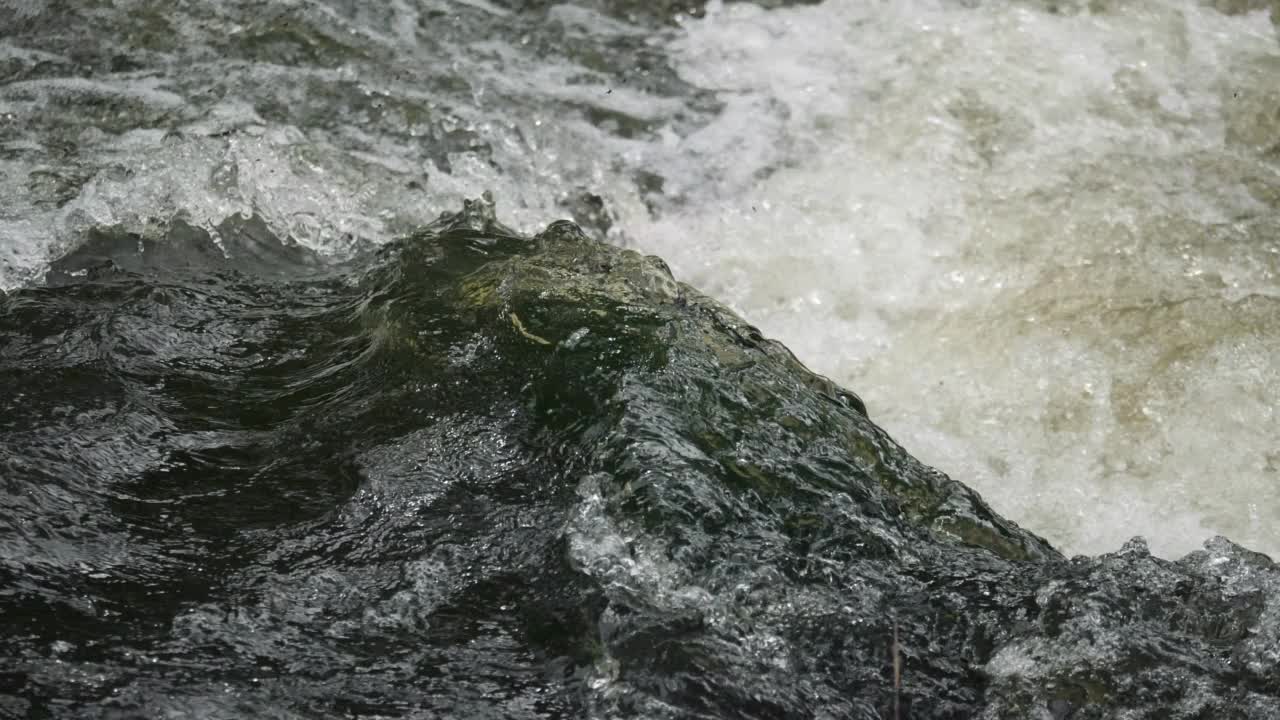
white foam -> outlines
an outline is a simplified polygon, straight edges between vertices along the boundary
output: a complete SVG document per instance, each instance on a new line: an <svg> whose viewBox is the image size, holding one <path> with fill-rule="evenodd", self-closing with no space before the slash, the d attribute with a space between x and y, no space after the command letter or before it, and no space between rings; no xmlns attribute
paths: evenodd
<svg viewBox="0 0 1280 720"><path fill-rule="evenodd" d="M159 78L144 78L124 80L102 80L80 77L65 77L11 82L0 88L0 97L91 95L113 96L135 100L157 107L172 108L184 103L181 96L161 88L162 82ZM35 55L30 55L31 59L42 59Z"/></svg>
<svg viewBox="0 0 1280 720"><path fill-rule="evenodd" d="M149 235L176 213L209 228L233 213L259 212L273 230L324 252L342 254L357 237L382 242L492 189L503 221L530 232L562 213L561 200L583 189L601 193L620 217L612 232L666 258L680 276L730 304L794 349L805 362L862 394L878 420L914 453L980 491L1000 510L1074 553L1109 550L1134 533L1147 535L1156 554L1179 555L1215 532L1280 555L1280 417L1280 369L1280 179L1259 151L1278 140L1274 109L1280 101L1280 43L1263 12L1230 17L1187 0L1162 0L1053 14L1032 3L931 1L831 2L766 11L747 3L719 4L671 35L563 4L548 13L570 36L642 37L667 47L684 82L714 91L724 109L708 122L686 104L519 43L420 44L419 12L458 9L453 3L405 4L353 20L321 6L311 20L408 65L443 62L472 85L473 107L460 106L397 74L212 60L189 71L226 77L230 93L194 118L180 85L137 76L23 81L0 90L0 121L47 110L66 94L108 94L157 111L181 133L82 131L74 166L44 168L56 155L38 132L6 141L0 169L0 289L30 279L89 226L116 224ZM252 92L264 86L302 118L331 91L340 124L325 131L274 124L256 110ZM381 136L345 105L353 92L413 103L401 136ZM475 133L484 151L432 155L426 116L449 132ZM45 171L88 174L69 201L38 195L31 178ZM661 177L671 208L655 220L632 180L638 169ZM580 117L584 107L647 124L656 132L617 133ZM500 15L502 7L475 0L470 5Z"/></svg>
<svg viewBox="0 0 1280 720"><path fill-rule="evenodd" d="M32 48L14 45L7 42L0 41L0 58L32 62L46 61L55 62L68 62L67 57Z"/></svg>
<svg viewBox="0 0 1280 720"><path fill-rule="evenodd" d="M510 14L510 11L485 0L452 0L456 3L469 6L497 16L506 16Z"/></svg>
<svg viewBox="0 0 1280 720"><path fill-rule="evenodd" d="M622 223L644 249L665 256L679 276L728 301L812 365L862 394L876 419L918 456L981 491L998 510L1044 534L1068 552L1101 552L1143 533L1157 554L1180 555L1216 532L1272 554L1280 554L1280 458L1275 454L1280 396L1280 290L1276 244L1276 171L1237 139L1268 136L1235 92L1263 98L1280 90L1280 45L1264 13L1229 18L1211 9L1172 0L1060 16L1015 3L964 4L918 0L887 4L838 3L765 11L749 5L711 6L674 45L685 79L718 90L727 107L719 121L699 134L674 139L675 153L718 170L717 182L684 185L692 202L657 221L631 211Z"/></svg>

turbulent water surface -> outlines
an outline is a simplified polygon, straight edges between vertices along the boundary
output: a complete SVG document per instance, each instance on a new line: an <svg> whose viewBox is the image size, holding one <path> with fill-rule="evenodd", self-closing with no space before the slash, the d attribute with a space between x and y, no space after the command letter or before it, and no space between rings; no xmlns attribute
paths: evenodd
<svg viewBox="0 0 1280 720"><path fill-rule="evenodd" d="M982 493L993 508L1070 554L1111 552L1141 534L1158 557L1179 558L1218 533L1274 557L1280 548L1280 92L1279 8L1265 0L782 2L473 1L49 2L0 4L0 291L4 296L0 558L5 606L71 626L74 643L6 613L6 630L28 654L28 695L88 703L125 687L135 708L164 695L120 668L170 660L167 671L200 678L219 651L262 660L259 702L333 692L328 678L286 688L289 664L366 667L377 701L336 711L391 713L383 692L430 664L441 679L403 700L405 709L511 693L507 715L577 713L546 679L548 657L618 708L609 653L528 639L549 616L563 628L593 627L561 615L619 603L572 575L592 565L577 555L562 576L539 577L528 568L560 568L556 512L597 507L587 485L548 495L549 521L525 487L486 510L450 515L445 478L501 468L523 430L498 424L415 430L378 384L400 370L378 364L380 342L415 342L403 328L361 325L384 299L360 284L384 246L491 190L507 237L538 232L556 217L572 217L589 235L666 258L677 277L726 302L817 370L865 398L872 418L921 459ZM214 690L257 681L249 660L169 708L209 716L246 711ZM552 604L509 626L502 593L478 582L442 589L438 577L495 561L520 582L484 565L476 577ZM621 564L687 606L703 602L682 558L645 563ZM330 646L231 647L263 626L335 633ZM399 632L452 633L434 664L378 651ZM1256 562L1219 543L1176 566L1189 577ZM988 677L1024 676L1045 643L988 655ZM429 518L367 538L354 530L378 511ZM784 645L820 652L776 628L750 636L759 658ZM497 609L464 631L439 619L482 600ZM1267 685L1220 672L1202 691L1272 692ZM465 367L487 349L459 344L444 366ZM330 435L357 417L367 443ZM502 517L507 534L484 535L475 518ZM1223 643L1238 642L1253 618L1222 629ZM415 458L439 456L456 464L424 471ZM257 586L264 566L294 580ZM1236 649L1238 663L1262 662L1263 650ZM467 543L437 542L452 521ZM1261 593L1264 573L1230 586ZM686 618L645 638L687 633ZM558 600L542 590L561 582L576 588ZM866 708L886 709L887 695L865 695ZM594 529L605 553L617 532Z"/></svg>
<svg viewBox="0 0 1280 720"><path fill-rule="evenodd" d="M383 242L488 189L496 193L507 222L530 231L561 215L668 259L677 274L729 302L818 368L863 394L891 430L919 455L984 492L998 508L1071 551L1100 553L1142 533L1162 555L1177 556L1219 532L1271 553L1280 551L1276 351L1280 115L1280 45L1265 2L834 2L778 7L609 2L523 3L408 0L370 6L337 2L46 3L6 5L0 51L0 288L38 279L48 260L81 241L88 227L115 226L159 238L173 218L209 229L238 213L256 214L275 234L340 257L363 241Z"/></svg>
<svg viewBox="0 0 1280 720"><path fill-rule="evenodd" d="M597 242L566 221L527 239L496 223L490 202L477 200L410 237L333 266L250 225L220 227L221 248L204 231L182 226L159 242L106 230L51 266L46 286L0 297L0 376L14 391L0 455L10 486L0 609L0 707L16 715L245 717L782 718L1271 718L1280 708L1280 566L1219 537L1176 563L1158 560L1136 539L1112 555L1067 561L1043 540L993 513L975 492L911 457L868 418L864 404L710 298L674 280L663 260Z"/></svg>

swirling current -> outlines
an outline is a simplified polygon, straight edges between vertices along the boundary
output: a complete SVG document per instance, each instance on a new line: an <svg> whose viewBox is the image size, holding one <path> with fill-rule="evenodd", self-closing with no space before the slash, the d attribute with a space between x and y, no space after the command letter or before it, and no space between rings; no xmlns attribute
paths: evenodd
<svg viewBox="0 0 1280 720"><path fill-rule="evenodd" d="M526 239L496 223L491 204L482 199L405 239L337 265L268 237L253 223L221 228L222 249L205 232L181 227L158 243L104 230L52 266L46 286L8 294L0 307L0 375L8 392L0 454L5 480L5 552L0 600L6 712L17 716L444 717L1111 717L1266 717L1280 707L1280 568L1222 539L1175 564L1153 558L1138 540L1114 555L1068 562L1044 541L995 515L974 492L914 460L868 419L861 399L806 369L787 350L692 288L674 281L663 261L593 241L567 221Z"/></svg>
<svg viewBox="0 0 1280 720"><path fill-rule="evenodd" d="M1014 718L1280 719L1280 571L1275 448L1280 250L1280 9L1267 0L782 2L514 2L510 0L50 2L0 5L0 718Z"/></svg>

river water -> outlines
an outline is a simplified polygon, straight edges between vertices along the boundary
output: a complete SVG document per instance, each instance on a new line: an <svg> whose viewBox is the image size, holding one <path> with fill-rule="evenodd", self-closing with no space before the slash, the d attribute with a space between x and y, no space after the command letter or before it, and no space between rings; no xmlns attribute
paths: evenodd
<svg viewBox="0 0 1280 720"><path fill-rule="evenodd" d="M274 3L121 1L112 3L37 2L0 7L0 188L0 290L32 283L91 227L115 227L158 238L176 218L214 232L227 217L256 214L277 235L337 257L398 236L489 189L503 222L527 232L565 215L614 242L663 256L679 278L730 304L807 363L863 396L874 419L917 456L977 490L999 511L1071 553L1098 553L1143 534L1158 555L1178 557L1217 533L1270 555L1280 554L1280 63L1280 43L1266 3L903 0L789 5L548 2L401 0L373 6L341 0Z"/></svg>
<svg viewBox="0 0 1280 720"><path fill-rule="evenodd" d="M1274 0L974 0L687 2L615 0L282 0L54 0L0 5L0 717L940 717L1276 717L1280 655L1280 574L1267 557L1280 546L1280 56ZM789 352L706 296L726 302Z"/></svg>

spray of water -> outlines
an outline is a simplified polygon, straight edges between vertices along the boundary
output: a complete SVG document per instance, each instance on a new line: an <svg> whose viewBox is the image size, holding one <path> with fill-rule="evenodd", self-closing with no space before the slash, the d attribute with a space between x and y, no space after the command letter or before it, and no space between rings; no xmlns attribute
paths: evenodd
<svg viewBox="0 0 1280 720"><path fill-rule="evenodd" d="M112 225L157 238L175 215L212 231L228 214L258 214L279 236L338 255L360 240L383 242L488 189L498 197L504 222L535 230L585 191L604 197L612 238L666 257L680 277L725 300L816 368L861 393L876 419L917 455L979 490L1000 510L1070 551L1099 552L1141 533L1158 554L1178 555L1217 533L1280 556L1280 368L1280 43L1264 2L1082 0L845 2L766 9L747 3L709 3L704 16L666 25L587 4L517 12L491 2L396 2L379 9L337 0L260 11L229 1L96 13L72 24L23 16L31 32L0 39L0 128L0 290L27 282L93 225ZM85 77L83 50L97 47L95 32L130 38L109 71Z"/></svg>
<svg viewBox="0 0 1280 720"><path fill-rule="evenodd" d="M687 190L695 200L663 218L629 217L641 244L669 259L679 274L727 300L816 367L862 393L874 416L920 457L980 490L997 508L1072 552L1101 552L1141 533L1159 554L1180 555L1216 532L1280 555L1280 365L1280 48L1266 11L1226 13L1186 2L1092 3L1085 8L919 1L887 4L836 3L766 12L748 5L715 7L678 42L682 71L692 83L717 89L727 108L718 124L681 141L692 158L718 157L723 182ZM756 168L749 180L733 175L742 168Z"/></svg>

